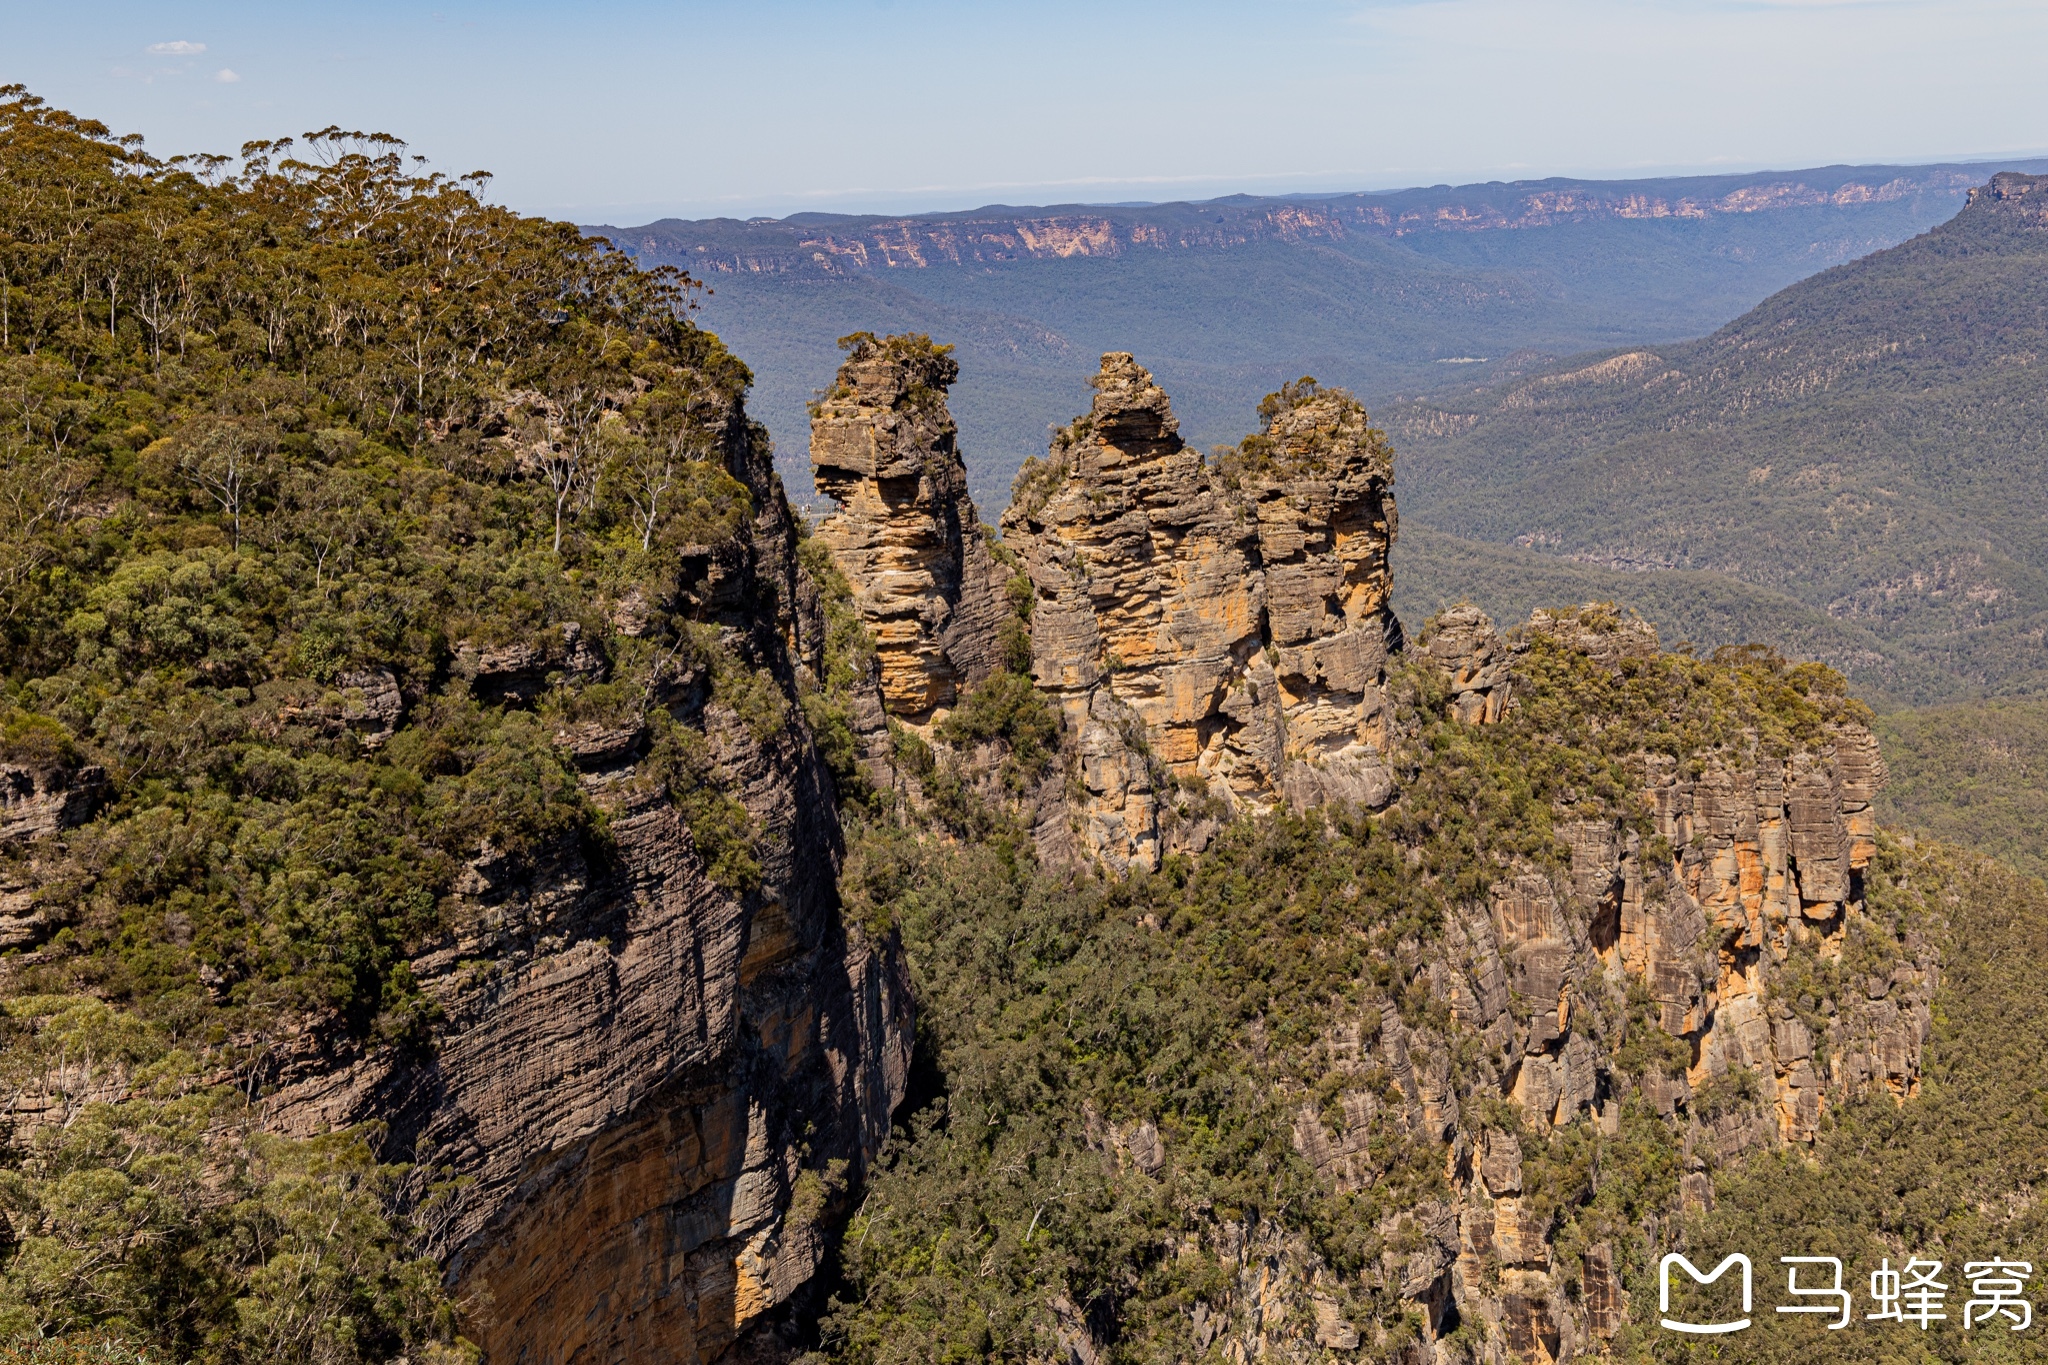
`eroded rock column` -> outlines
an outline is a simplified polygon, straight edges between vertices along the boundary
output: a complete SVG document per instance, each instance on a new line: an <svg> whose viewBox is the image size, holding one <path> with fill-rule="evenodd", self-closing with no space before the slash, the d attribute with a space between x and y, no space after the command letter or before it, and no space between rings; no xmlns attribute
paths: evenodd
<svg viewBox="0 0 2048 1365"><path fill-rule="evenodd" d="M1267 398L1264 430L1215 465L1184 444L1166 395L1130 354L1104 355L1090 411L1056 434L1048 455L1021 471L1003 529L1034 585L1033 664L1037 682L1058 699L1071 731L1080 735L1085 806L1077 815L1086 849L1114 870L1152 864L1179 837L1159 822L1170 811L1213 804L1227 814L1340 799L1382 805L1393 790L1383 762L1385 660L1401 639L1388 600L1387 554L1395 531L1390 452L1354 398L1304 381Z"/></svg>
<svg viewBox="0 0 2048 1365"><path fill-rule="evenodd" d="M1380 690L1388 654L1402 643L1399 624L1390 608L1389 554L1397 528L1391 486L1393 451L1356 399L1305 380L1268 397L1260 407L1265 426L1222 465L1254 510L1264 579L1266 641L1277 684L1285 731L1283 789L1298 808L1337 798L1378 807L1392 794L1393 783L1381 757L1386 747L1386 709Z"/></svg>
<svg viewBox="0 0 2048 1365"><path fill-rule="evenodd" d="M1056 434L1047 458L1025 466L1004 519L1005 540L1021 557L1035 590L1032 624L1034 677L1060 705L1069 731L1079 735L1088 800L1080 816L1088 850L1119 871L1132 862L1156 866L1159 849L1152 759L1166 775L1202 782L1204 752L1223 729L1251 730L1259 761L1249 786L1261 786L1281 757L1281 718L1271 669L1258 657L1263 596L1254 519L1181 437L1167 396L1127 352L1104 356L1090 411Z"/></svg>
<svg viewBox="0 0 2048 1365"><path fill-rule="evenodd" d="M883 702L888 713L918 726L998 667L1003 578L989 551L970 497L946 395L959 370L946 351L921 335L858 339L818 407L812 423L811 454L817 486L840 506L815 529L855 591L855 605L877 644Z"/></svg>

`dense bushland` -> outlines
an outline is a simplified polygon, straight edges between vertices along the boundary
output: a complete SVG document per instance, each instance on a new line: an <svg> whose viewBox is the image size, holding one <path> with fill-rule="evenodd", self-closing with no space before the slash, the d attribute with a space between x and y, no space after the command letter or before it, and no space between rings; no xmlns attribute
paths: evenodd
<svg viewBox="0 0 2048 1365"><path fill-rule="evenodd" d="M1880 716L1876 726L1892 776L1882 800L1887 820L1992 855L2009 866L2037 876L2048 875L2048 852L2043 845L2043 832L2048 829L2048 703L2034 698L1959 703L1893 712Z"/></svg>
<svg viewBox="0 0 2048 1365"><path fill-rule="evenodd" d="M1518 704L1504 725L1474 729L1447 721L1433 676L1411 665L1398 669L1405 787L1396 806L1376 818L1276 818L1232 826L1196 860L1121 882L1067 881L1041 871L1013 820L973 843L870 821L856 839L845 884L849 903L900 928L919 989L921 1088L844 1242L845 1289L824 1322L824 1357L860 1361L1038 1359L1084 1330L1119 1362L1188 1359L1197 1323L1220 1320L1243 1264L1270 1264L1318 1285L1352 1320L1384 1327L1383 1354L1419 1329L1382 1267L1415 1246L1417 1208L1448 1191L1442 1146L1386 1127L1373 1141L1373 1179L1358 1190L1332 1190L1298 1153L1292 1126L1304 1103L1331 1105L1342 1082L1328 1071L1330 1029L1392 1008L1410 1028L1448 1028L1425 961L1443 926L1512 864L1563 867L1559 820L1620 813L1651 837L1630 766L1645 751L1687 762L1755 735L1768 753L1819 741L1832 720L1868 716L1829 671L1749 649L1628 661L1614 671L1539 635L1519 663ZM1467 1125L1517 1134L1530 1206L1552 1226L1567 1283L1586 1243L1608 1241L1637 1311L1617 1350L1628 1359L1664 1358L1677 1348L1647 1322L1657 1249L1742 1246L1769 1272L1777 1256L1832 1245L1854 1264L1947 1240L2025 1257L2043 1241L2023 1200L2048 1154L2036 1136L2038 1065L2012 1054L2028 1030L1998 1024L2039 975L2011 939L2048 932L2040 889L1962 854L1887 841L1871 876L1870 915L1838 962L1801 950L1786 976L1806 991L1796 1009L1851 988L1907 934L1936 935L1950 953L1951 991L1987 989L1943 1018L1922 1095L1901 1109L1881 1098L1836 1109L1814 1154L1765 1155L1715 1172L1721 1199L1713 1214L1684 1214L1678 1194L1687 1137L1630 1094L1614 1134L1584 1120L1547 1135L1483 1093ZM1638 992L1618 992L1588 1012L1624 1078L1689 1064L1689 1049L1655 1029ZM1736 1077L1697 1107L1757 1103ZM1155 1132L1166 1158L1153 1170L1132 1155ZM1810 1347L1775 1324L1760 1350ZM1476 1056L1455 1052L1453 1083L1470 1086ZM1964 1145L1957 1131L1998 1132L1999 1141ZM1988 1211L1999 1198L2021 1199L2018 1215Z"/></svg>
<svg viewBox="0 0 2048 1365"><path fill-rule="evenodd" d="M32 1337L96 1327L186 1358L350 1360L442 1349L454 1330L437 1271L412 1249L435 1204L418 1172L402 1206L375 1131L294 1144L254 1132L255 1107L288 1066L364 1046L430 1047L438 1016L407 970L407 953L437 932L455 872L482 849L514 863L562 847L602 867L608 835L554 740L562 728L642 714L658 678L695 680L749 723L779 724L781 703L715 630L663 615L756 511L735 470L766 456L737 406L748 372L689 317L693 285L677 272L644 272L571 226L515 216L478 198L484 178L430 174L392 137L332 130L244 148L239 158L151 159L139 145L9 87L0 96L0 760L38 772L104 769L104 809L61 841L0 850L0 882L24 892L0 974L14 1134L0 1174L0 1332ZM704 735L660 711L653 755L718 879L743 888L754 874L748 822L708 782ZM610 612L636 586L649 620L636 639L613 634Z"/></svg>

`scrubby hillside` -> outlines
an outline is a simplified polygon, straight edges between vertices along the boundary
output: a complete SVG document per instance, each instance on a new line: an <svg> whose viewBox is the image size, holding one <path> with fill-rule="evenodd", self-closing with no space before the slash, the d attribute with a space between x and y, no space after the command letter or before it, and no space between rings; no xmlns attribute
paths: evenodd
<svg viewBox="0 0 2048 1365"><path fill-rule="evenodd" d="M868 825L850 863L850 894L900 925L923 1010L915 1101L849 1231L843 1289L823 1324L822 1358L855 1361L1078 1358L1105 1361L1300 1359L1427 1361L1722 1358L1656 1328L1656 1264L1663 1251L1748 1251L1758 1268L1759 1327L1730 1344L1753 1360L2034 1359L2020 1339L1971 1349L1953 1321L1927 1347L1905 1328L1862 1323L1836 1337L1809 1318L1776 1318L1784 1254L1844 1257L1856 1292L1881 1257L2041 1259L2048 1243L2026 1196L2048 1161L2033 1050L2048 907L2038 887L1964 853L1878 839L1856 909L1837 928L1811 933L1796 909L1755 961L1742 920L1710 907L1695 940L1643 927L1630 909L1603 929L1599 870L1580 832L1612 819L1643 860L1619 894L1711 906L1718 826L1705 777L1736 754L1808 751L1856 713L1817 668L1789 669L1765 656L1594 658L1569 634L1535 632L1515 659L1507 719L1493 726L1460 724L1440 674L1416 661L1394 678L1403 793L1383 815L1339 821L1283 815L1232 827L1198 857L1170 858L1154 876L1076 882L1031 860L1028 830L981 806L972 843ZM1560 913L1561 962L1516 936ZM1661 791L1643 784L1663 761L1702 777ZM1646 973L1636 945L1660 934L1675 956ZM1560 1043L1560 1082L1532 1082ZM1810 1066L1812 1108L1792 1080ZM1669 1001L1675 978L1697 1003Z"/></svg>
<svg viewBox="0 0 2048 1365"><path fill-rule="evenodd" d="M1999 174L1949 223L1901 245L1798 283L1701 342L1576 357L1499 386L1393 411L1389 424L1407 456L1404 486L1415 517L1440 531L1622 570L1708 570L1798 601L1877 638L1908 666L1872 665L1866 675L1903 701L2029 690L2041 684L2040 635L2048 613L2048 549L2038 473L2045 455L2041 366L2048 361L2048 179Z"/></svg>

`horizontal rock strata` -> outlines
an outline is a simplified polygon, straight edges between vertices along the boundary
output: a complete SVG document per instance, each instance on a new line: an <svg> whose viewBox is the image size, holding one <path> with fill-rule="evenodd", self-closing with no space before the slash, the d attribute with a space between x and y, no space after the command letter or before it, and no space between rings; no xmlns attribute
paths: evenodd
<svg viewBox="0 0 2048 1365"><path fill-rule="evenodd" d="M21 842L48 837L83 823L105 801L108 789L105 770L96 765L73 767L0 764L0 843Z"/></svg>
<svg viewBox="0 0 2048 1365"><path fill-rule="evenodd" d="M484 846L457 880L440 938L421 944L409 966L447 1021L431 1054L331 1055L310 1031L302 1054L277 1057L269 1123L304 1135L369 1120L389 1124L389 1150L462 1185L437 1216L434 1247L465 1306L464 1328L494 1362L695 1364L725 1357L810 1283L826 1255L825 1221L883 1140L907 1084L912 1003L900 958L840 920L834 880L841 849L831 782L798 720L792 679L822 640L816 593L796 568L794 524L768 462L765 435L734 415L727 461L755 498L756 524L717 555L718 571L678 585L674 604L636 597L618 628L644 630L650 612L675 608L712 625L788 702L784 725L765 735L709 698L702 669L664 676L652 700L703 732L718 787L743 803L759 836L760 888L740 895L712 883L686 823L660 778L642 766L647 739L638 723L569 726L556 738L610 828L610 856L598 867L573 842L516 860ZM595 676L599 657L573 628L538 643L458 648L457 673L476 693L517 701L553 671ZM329 709L336 720L375 737L397 720L397 695L372 676L352 681Z"/></svg>

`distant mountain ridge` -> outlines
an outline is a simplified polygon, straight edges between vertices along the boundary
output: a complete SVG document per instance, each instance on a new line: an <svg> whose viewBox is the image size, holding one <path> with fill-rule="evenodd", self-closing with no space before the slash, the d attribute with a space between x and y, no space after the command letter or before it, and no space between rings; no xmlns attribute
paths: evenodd
<svg viewBox="0 0 2048 1365"><path fill-rule="evenodd" d="M1381 410L1403 454L1403 508L1411 518L1455 537L1542 552L1522 562L1539 575L1547 562L1649 570L1641 590L1654 597L1656 570L1708 571L1795 599L1917 661L1913 669L1866 663L1861 683L1905 701L2048 688L2048 496L2040 479L2048 458L2048 178L2002 172L1977 189L1954 219L1906 243L1797 283L1701 341L1584 355L1535 367L1505 383Z"/></svg>
<svg viewBox="0 0 2048 1365"><path fill-rule="evenodd" d="M1115 207L1078 204L1032 207L993 205L969 211L908 215L797 214L781 219L664 220L638 227L591 227L623 248L710 275L809 272L825 274L1122 254L1144 250L1226 250L1259 242L1340 241L1350 236L1398 237L1427 232L1515 231L1603 220L1699 219L1798 208L1851 207L1961 194L1981 180L1982 167L1940 165L1919 167L1829 167L1803 171L1609 182L1561 178L1317 196L1231 196L1205 201Z"/></svg>
<svg viewBox="0 0 2048 1365"><path fill-rule="evenodd" d="M1710 332L1798 278L1900 242L1950 217L1991 167L1857 167L1609 182L1558 179L1359 194L1252 197L1142 206L991 207L958 213L880 217L819 214L591 228L651 264L681 265L710 285L699 320L728 340L757 376L750 406L778 440L778 468L800 502L812 498L805 407L840 364L836 337L855 332L922 332L954 345L962 373L953 398L973 496L993 516L1023 458L1044 452L1048 428L1088 406L1086 380L1103 352L1132 350L1173 391L1186 438L1199 447L1236 440L1252 429L1257 398L1304 374L1354 390L1375 408L1392 396L1493 380L1552 356L1605 347L1656 344Z"/></svg>

